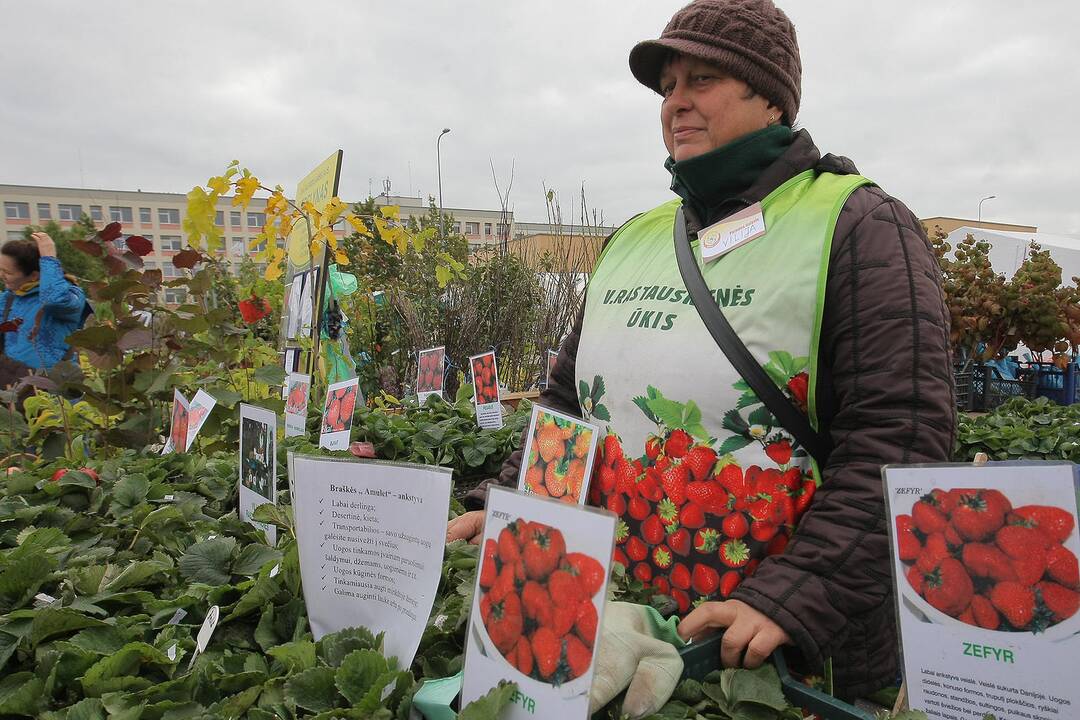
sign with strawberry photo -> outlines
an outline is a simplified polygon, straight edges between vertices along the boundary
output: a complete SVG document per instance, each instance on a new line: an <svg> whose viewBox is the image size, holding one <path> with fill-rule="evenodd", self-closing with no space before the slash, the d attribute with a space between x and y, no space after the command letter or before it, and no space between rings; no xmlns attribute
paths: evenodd
<svg viewBox="0 0 1080 720"><path fill-rule="evenodd" d="M558 350L553 349L549 349L546 354L545 379L545 386L550 385L552 375L558 356Z"/></svg>
<svg viewBox="0 0 1080 720"><path fill-rule="evenodd" d="M179 390L174 388L174 396L171 414L170 434L162 450L162 454L168 454L178 449L182 452L187 451L187 444L189 421L189 402Z"/></svg>
<svg viewBox="0 0 1080 720"><path fill-rule="evenodd" d="M1080 690L1075 681L1075 667L1080 658L1080 578L1078 563L1077 498L1080 484L1073 464L1024 462L937 466L889 467L884 470L893 550L894 579L910 707L923 710L932 718L982 719L988 712L998 718L1072 717L1080 702Z"/></svg>
<svg viewBox="0 0 1080 720"><path fill-rule="evenodd" d="M311 376L306 374L292 373L287 376L285 387L285 437L300 436L306 434L306 421L311 382Z"/></svg>
<svg viewBox="0 0 1080 720"><path fill-rule="evenodd" d="M421 405L432 395L442 396L444 372L445 347L437 347L419 351L418 358L417 392L418 401Z"/></svg>
<svg viewBox="0 0 1080 720"><path fill-rule="evenodd" d="M320 447L332 450L344 450L348 448L353 416L359 393L357 377L328 385L323 412L320 435Z"/></svg>
<svg viewBox="0 0 1080 720"><path fill-rule="evenodd" d="M497 429L503 427L503 418L496 361L494 350L489 352L470 357L470 366L472 374L474 387L474 403L478 427Z"/></svg>
<svg viewBox="0 0 1080 720"><path fill-rule="evenodd" d="M599 432L598 426L534 404L523 454L524 460L519 471L518 489L522 492L555 498L569 504L584 504L587 497Z"/></svg>
<svg viewBox="0 0 1080 720"><path fill-rule="evenodd" d="M512 705L504 711L500 718L584 718L588 716L589 696L609 574L616 518L609 513L547 501L493 486L488 497L480 564L466 639L464 674L461 702L463 706L480 697L502 680L516 682L519 691Z"/></svg>

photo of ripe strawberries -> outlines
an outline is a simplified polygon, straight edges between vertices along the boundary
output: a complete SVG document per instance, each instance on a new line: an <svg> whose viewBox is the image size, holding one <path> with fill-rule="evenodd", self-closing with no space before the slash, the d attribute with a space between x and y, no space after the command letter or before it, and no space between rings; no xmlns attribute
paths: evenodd
<svg viewBox="0 0 1080 720"><path fill-rule="evenodd" d="M1080 573L1076 554L1065 545L1073 538L1075 527L1074 514L1059 507L1032 504L1017 506L1002 492L994 489L933 489L919 498L908 512L895 518L895 545L908 586L933 609L966 624L993 631L1040 633L1074 616L1080 608Z"/></svg>
<svg viewBox="0 0 1080 720"><path fill-rule="evenodd" d="M488 538L482 550L479 577L479 612L484 629L493 647L519 672L535 680L557 686L565 684L585 674L590 667L598 629L597 602L601 601L607 578L602 563L587 554L568 551L562 532L545 524L518 518L503 527L496 538Z"/></svg>
<svg viewBox="0 0 1080 720"><path fill-rule="evenodd" d="M324 410L322 432L327 433L339 432L351 428L352 420L357 394L357 385L353 384L348 386L329 391L327 397Z"/></svg>
<svg viewBox="0 0 1080 720"><path fill-rule="evenodd" d="M443 387L445 347L438 347L420 351L418 357L418 370L417 393L441 392Z"/></svg>
<svg viewBox="0 0 1080 720"><path fill-rule="evenodd" d="M285 410L289 414L305 414L308 400L309 383L303 380L297 379L293 379L288 382Z"/></svg>
<svg viewBox="0 0 1080 720"><path fill-rule="evenodd" d="M189 409L175 399L172 410L172 415L170 433L170 438L172 446L174 452L184 452L187 448L187 441L189 422Z"/></svg>
<svg viewBox="0 0 1080 720"><path fill-rule="evenodd" d="M532 431L528 438L525 450L528 461L522 465L519 488L534 494L551 497L570 504L579 503L587 489L587 480L590 473L589 457L593 447L595 434L594 427L564 416L552 413L538 406L534 406L534 414L531 425Z"/></svg>
<svg viewBox="0 0 1080 720"><path fill-rule="evenodd" d="M471 358L471 365L476 401L476 405L485 405L499 401L499 392L497 372L494 352L491 352Z"/></svg>

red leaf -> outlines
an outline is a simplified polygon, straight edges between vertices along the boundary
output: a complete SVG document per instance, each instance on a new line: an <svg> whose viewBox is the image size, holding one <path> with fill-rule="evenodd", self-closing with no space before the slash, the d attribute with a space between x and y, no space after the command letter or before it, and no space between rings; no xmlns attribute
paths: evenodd
<svg viewBox="0 0 1080 720"><path fill-rule="evenodd" d="M203 260L203 255L196 250L189 248L176 254L172 259L173 265L178 268L185 269L190 269Z"/></svg>
<svg viewBox="0 0 1080 720"><path fill-rule="evenodd" d="M104 255L104 250L100 243L89 240L73 240L71 243L75 248L86 254L97 257L100 257Z"/></svg>
<svg viewBox="0 0 1080 720"><path fill-rule="evenodd" d="M243 321L248 324L252 324L260 320L270 314L271 310L270 303L266 300L253 296L249 299L240 301L238 305Z"/></svg>
<svg viewBox="0 0 1080 720"><path fill-rule="evenodd" d="M98 235L102 241L107 242L113 241L117 239L121 236L121 223L117 222L110 222L105 228L98 232Z"/></svg>
<svg viewBox="0 0 1080 720"><path fill-rule="evenodd" d="M128 268L127 264L121 259L111 255L109 255L104 258L103 262L111 275L119 275L124 273Z"/></svg>
<svg viewBox="0 0 1080 720"><path fill-rule="evenodd" d="M142 236L130 236L126 242L127 248L140 257L150 254L153 250L153 245L149 240Z"/></svg>

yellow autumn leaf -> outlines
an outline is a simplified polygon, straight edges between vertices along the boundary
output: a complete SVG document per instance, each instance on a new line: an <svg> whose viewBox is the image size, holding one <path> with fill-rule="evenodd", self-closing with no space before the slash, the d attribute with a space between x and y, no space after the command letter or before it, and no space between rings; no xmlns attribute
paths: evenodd
<svg viewBox="0 0 1080 720"><path fill-rule="evenodd" d="M366 225L361 218L350 213L345 216L345 220L350 224L357 233L364 237L372 238L372 234L370 230Z"/></svg>
<svg viewBox="0 0 1080 720"><path fill-rule="evenodd" d="M288 206L286 199L281 192L275 190L267 199L265 209L267 215L278 215L287 212Z"/></svg>
<svg viewBox="0 0 1080 720"><path fill-rule="evenodd" d="M257 250L259 245L263 243L266 239L264 235L260 234L253 239L249 241L248 246L248 251L253 251Z"/></svg>
<svg viewBox="0 0 1080 720"><path fill-rule="evenodd" d="M389 206L384 206L379 209L380 213L384 218L396 221L399 220L399 216L400 210L399 206L387 205Z"/></svg>
<svg viewBox="0 0 1080 720"><path fill-rule="evenodd" d="M284 271L282 264L279 262L268 265L264 274L264 278L269 281L276 281L283 275Z"/></svg>
<svg viewBox="0 0 1080 720"><path fill-rule="evenodd" d="M246 209L260 185L258 178L252 175L246 173L243 177L237 179L234 184L236 189L236 194L233 199L232 204L234 206L240 205Z"/></svg>
<svg viewBox="0 0 1080 720"><path fill-rule="evenodd" d="M322 212L327 225L333 225L341 214L347 210L347 205L335 196L328 201Z"/></svg>
<svg viewBox="0 0 1080 720"><path fill-rule="evenodd" d="M209 179L207 185L217 196L225 195L230 190L230 182L224 176L217 176Z"/></svg>
<svg viewBox="0 0 1080 720"><path fill-rule="evenodd" d="M322 247L321 243L313 239L309 245L310 254L312 258L316 258L320 256L321 251Z"/></svg>
<svg viewBox="0 0 1080 720"><path fill-rule="evenodd" d="M349 265L349 259L347 255L341 250L337 250L334 254L335 262L340 265L345 266Z"/></svg>
<svg viewBox="0 0 1080 720"><path fill-rule="evenodd" d="M412 240L413 246L418 253L422 253L426 246L426 238L424 233L419 233L412 236Z"/></svg>
<svg viewBox="0 0 1080 720"><path fill-rule="evenodd" d="M288 238L291 234L295 216L292 214L285 214L280 216L279 221L280 233L281 237Z"/></svg>
<svg viewBox="0 0 1080 720"><path fill-rule="evenodd" d="M440 288L445 288L450 279L450 272L448 268L442 265L436 266L436 279Z"/></svg>

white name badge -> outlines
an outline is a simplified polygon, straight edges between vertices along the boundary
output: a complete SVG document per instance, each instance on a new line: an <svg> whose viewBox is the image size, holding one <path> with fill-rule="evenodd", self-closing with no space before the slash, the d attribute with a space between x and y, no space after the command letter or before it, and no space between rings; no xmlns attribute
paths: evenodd
<svg viewBox="0 0 1080 720"><path fill-rule="evenodd" d="M766 227L760 202L754 204L700 231L699 236L702 260L706 262L715 260L725 254L765 234Z"/></svg>

